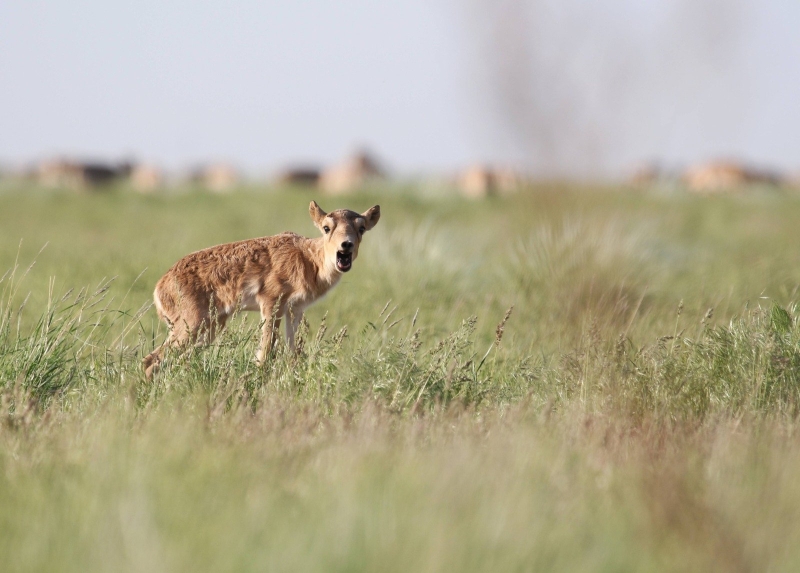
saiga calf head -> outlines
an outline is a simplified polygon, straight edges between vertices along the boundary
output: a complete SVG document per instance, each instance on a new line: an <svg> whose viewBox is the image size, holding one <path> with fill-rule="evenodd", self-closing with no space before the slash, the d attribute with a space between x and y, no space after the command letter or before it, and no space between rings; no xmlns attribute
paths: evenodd
<svg viewBox="0 0 800 573"><path fill-rule="evenodd" d="M362 214L345 209L340 209L327 213L321 209L316 202L312 201L309 208L311 218L315 225L323 234L323 242L326 262L332 265L340 272L348 272L352 267L353 261L357 258L359 246L365 232L373 228L380 218L380 205L375 205Z"/></svg>

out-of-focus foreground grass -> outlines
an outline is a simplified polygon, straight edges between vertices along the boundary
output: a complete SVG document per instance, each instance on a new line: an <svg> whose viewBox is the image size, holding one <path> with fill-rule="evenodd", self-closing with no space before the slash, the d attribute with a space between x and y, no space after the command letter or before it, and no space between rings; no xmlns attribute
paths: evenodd
<svg viewBox="0 0 800 573"><path fill-rule="evenodd" d="M800 241L800 197L758 189L726 198L553 186L481 202L387 190L340 199L252 188L226 196L191 193L146 197L120 192L89 196L35 189L8 189L0 194L0 296L0 553L6 570L231 570L437 570L794 571L800 564L800 434L800 313L794 308L800 277L796 248ZM382 222L366 236L358 261L336 289L308 312L299 357L282 353L261 369L254 364L258 317L242 316L210 347L173 357L151 383L141 376L140 359L166 334L148 307L154 282L181 255L213 244L288 230L315 234L306 211L312 197L325 208L382 206Z"/></svg>

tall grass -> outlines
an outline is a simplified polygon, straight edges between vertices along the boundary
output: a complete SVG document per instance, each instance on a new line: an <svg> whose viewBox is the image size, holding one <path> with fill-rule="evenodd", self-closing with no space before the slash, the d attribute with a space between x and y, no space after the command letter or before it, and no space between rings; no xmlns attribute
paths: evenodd
<svg viewBox="0 0 800 573"><path fill-rule="evenodd" d="M298 355L283 348L262 367L253 361L260 329L251 317L240 317L209 347L170 352L162 373L152 381L143 380L140 360L151 346L141 332L136 344L126 344L126 336L109 337L109 331L131 331L128 314L111 308L106 299L108 283L96 289L71 292L52 300L41 316L23 331L21 313L5 303L0 307L0 390L20 387L35 400L70 402L71 391L78 393L87 385L132 384L141 406L171 393L184 396L198 391L225 400L224 410L240 402L252 410L274 396L335 408L375 400L398 415L458 405L472 408L513 406L521 400L558 407L578 404L587 411L627 417L702 421L707 415L774 415L796 417L800 394L800 328L797 308L779 306L746 308L726 325L711 325L712 308L699 321L677 309L674 330L640 345L621 333L615 338L603 338L596 323L591 322L574 348L554 356L538 357L504 350L501 336L507 321L514 319L510 309L499 321L496 340L482 353L475 342L476 317L466 317L458 328L440 337L423 335L415 317L405 325L388 302L382 312L353 333L346 326L331 334L325 318L313 332L305 320L298 335Z"/></svg>

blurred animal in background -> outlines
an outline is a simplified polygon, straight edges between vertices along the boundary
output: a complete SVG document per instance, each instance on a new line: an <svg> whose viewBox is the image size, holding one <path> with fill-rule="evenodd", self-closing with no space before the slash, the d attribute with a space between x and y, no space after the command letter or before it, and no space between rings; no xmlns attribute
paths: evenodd
<svg viewBox="0 0 800 573"><path fill-rule="evenodd" d="M369 152L361 150L357 152L340 164L324 170L319 181L319 186L322 191L329 194L341 194L357 190L371 183L384 180L387 176L381 164Z"/></svg>
<svg viewBox="0 0 800 573"><path fill-rule="evenodd" d="M506 168L496 168L484 165L477 164L467 168L458 175L456 184L461 194L467 197L476 198L489 196L510 194L516 192L527 183L527 178L512 169Z"/></svg>
<svg viewBox="0 0 800 573"><path fill-rule="evenodd" d="M165 182L164 174L162 170L154 165L144 164L140 164L133 167L130 173L130 184L135 190L143 193L147 193L155 191L164 186Z"/></svg>
<svg viewBox="0 0 800 573"><path fill-rule="evenodd" d="M697 165L687 169L682 178L685 185L692 191L703 193L712 193L735 189L750 184L780 185L782 181L780 175L769 171L752 168L739 162L728 160L721 160Z"/></svg>
<svg viewBox="0 0 800 573"><path fill-rule="evenodd" d="M308 212L322 236L312 239L291 232L220 245L190 254L181 259L158 281L154 293L154 301L159 317L167 323L170 331L166 341L143 360L146 377L151 378L162 361L165 349L196 343L208 344L236 310L259 311L263 322L261 341L256 359L261 364L275 346L281 319L286 318L286 335L289 348L295 350L295 334L306 308L325 294L337 284L343 274L351 270L365 232L372 229L381 217L380 207L375 205L363 213L342 209L326 213L312 200Z"/></svg>
<svg viewBox="0 0 800 573"><path fill-rule="evenodd" d="M36 169L36 178L40 184L50 187L66 187L74 189L87 189L100 187L113 183L130 175L133 165L127 161L117 164L108 164L97 162L90 162L62 159L55 159L41 162Z"/></svg>
<svg viewBox="0 0 800 573"><path fill-rule="evenodd" d="M321 171L317 167L303 166L301 167L289 167L278 173L274 180L276 185L281 186L316 187L320 181Z"/></svg>
<svg viewBox="0 0 800 573"><path fill-rule="evenodd" d="M190 174L189 179L191 182L203 186L212 191L221 193L231 191L240 181L240 175L237 169L232 165L225 163L214 163L197 168Z"/></svg>

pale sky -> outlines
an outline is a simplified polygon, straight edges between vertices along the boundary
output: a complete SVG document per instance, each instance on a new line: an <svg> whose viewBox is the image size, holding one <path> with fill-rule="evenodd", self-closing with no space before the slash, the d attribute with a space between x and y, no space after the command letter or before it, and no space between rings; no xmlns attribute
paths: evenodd
<svg viewBox="0 0 800 573"><path fill-rule="evenodd" d="M111 160L130 156L176 169L206 160L228 160L253 173L265 173L289 163L330 163L365 144L397 172L453 169L477 161L520 164L543 172L616 173L642 160L661 159L672 165L716 157L736 157L800 172L800 2L793 0L614 0L590 3L573 0L407 0L389 3L363 0L258 2L61 0L47 2L8 0L0 3L0 163L17 163L58 154Z"/></svg>

